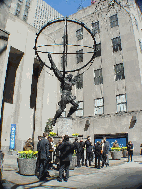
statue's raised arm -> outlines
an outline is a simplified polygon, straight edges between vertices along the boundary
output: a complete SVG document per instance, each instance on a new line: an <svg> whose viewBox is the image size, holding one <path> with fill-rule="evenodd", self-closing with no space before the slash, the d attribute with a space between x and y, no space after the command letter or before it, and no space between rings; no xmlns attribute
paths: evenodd
<svg viewBox="0 0 142 189"><path fill-rule="evenodd" d="M62 81L63 83L63 79L64 79L62 74L58 69L55 64L54 61L53 61L50 53L48 53L48 57L51 64L51 68L53 71L55 75L61 83Z"/></svg>

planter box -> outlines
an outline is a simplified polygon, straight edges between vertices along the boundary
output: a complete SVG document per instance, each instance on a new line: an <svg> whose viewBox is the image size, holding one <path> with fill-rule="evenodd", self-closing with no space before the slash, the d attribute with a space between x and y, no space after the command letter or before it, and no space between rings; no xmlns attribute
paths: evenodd
<svg viewBox="0 0 142 189"><path fill-rule="evenodd" d="M72 161L70 161L70 168L68 169L73 170L74 170L76 165L77 159L77 157L76 156L72 156Z"/></svg>
<svg viewBox="0 0 142 189"><path fill-rule="evenodd" d="M110 152L112 153L112 158L113 160L117 160L121 159L122 153L122 151L114 151Z"/></svg>
<svg viewBox="0 0 142 189"><path fill-rule="evenodd" d="M129 151L125 150L123 152L123 157L127 157L128 156L128 152Z"/></svg>
<svg viewBox="0 0 142 189"><path fill-rule="evenodd" d="M19 173L22 175L35 175L36 165L36 163L37 159L29 159L21 158L17 158L18 165L19 169Z"/></svg>

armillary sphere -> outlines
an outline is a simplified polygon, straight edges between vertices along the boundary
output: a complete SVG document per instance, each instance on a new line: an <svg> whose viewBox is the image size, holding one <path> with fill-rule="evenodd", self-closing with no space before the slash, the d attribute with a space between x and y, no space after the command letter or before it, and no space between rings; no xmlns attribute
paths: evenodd
<svg viewBox="0 0 142 189"><path fill-rule="evenodd" d="M58 54L62 54L63 56L63 70L60 70L61 73L62 71L65 78L65 74L69 72L74 72L79 71L84 68L92 62L95 57L96 47L96 42L93 34L89 28L82 22L74 20L68 19L66 16L65 18L52 21L51 21L44 25L41 29L36 35L37 35L35 39L35 45L34 50L35 48L35 54L41 63L42 62L47 68L51 69L51 67L46 64L41 58L39 54L42 53ZM41 45L37 46L37 42L40 34L47 28L51 25L56 24L54 23L64 22L64 37L65 35L64 43L62 44L49 44ZM68 34L67 29L67 22L72 23L79 25L87 31L90 35L93 41L93 43L92 47L90 46L85 46L76 44L68 44L68 40L67 38ZM82 66L76 69L70 70L65 70L65 63L67 66L67 55L70 54L86 54L88 53L92 54L91 59L86 63ZM55 46L60 46L62 45L63 47L63 51L62 53L58 52L52 52L42 51L38 48L44 47ZM81 46L81 47L90 49L93 51L91 52L78 52L80 53L74 52L68 52L68 46L72 46L77 47Z"/></svg>

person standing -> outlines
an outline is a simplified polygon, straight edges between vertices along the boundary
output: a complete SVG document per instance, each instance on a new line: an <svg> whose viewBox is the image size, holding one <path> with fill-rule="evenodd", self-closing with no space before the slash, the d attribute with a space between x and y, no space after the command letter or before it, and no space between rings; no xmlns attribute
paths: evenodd
<svg viewBox="0 0 142 189"><path fill-rule="evenodd" d="M92 148L91 141L90 143L91 138L92 137L88 136L86 142L85 140L86 151L86 155L85 164L87 168L88 166L87 161L89 161L89 166L91 166L91 160Z"/></svg>
<svg viewBox="0 0 142 189"><path fill-rule="evenodd" d="M109 166L109 154L108 156L109 150L109 143L110 142L106 141L106 137L104 137L104 141L103 150L103 158L102 167L103 167L105 162L106 166Z"/></svg>
<svg viewBox="0 0 142 189"><path fill-rule="evenodd" d="M128 157L128 163L130 160L131 157L131 161L132 163L133 150L134 149L133 145L131 141L129 141L127 145Z"/></svg>
<svg viewBox="0 0 142 189"><path fill-rule="evenodd" d="M53 160L52 155L54 150L53 145L53 137L49 136L48 138L49 144L49 168L50 170L53 166L52 162Z"/></svg>
<svg viewBox="0 0 142 189"><path fill-rule="evenodd" d="M60 151L58 150L58 146L62 143L62 139L59 139L58 143L56 145L56 151L55 149L56 155L56 159L55 163L57 164L57 170L59 170L60 164Z"/></svg>
<svg viewBox="0 0 142 189"><path fill-rule="evenodd" d="M100 169L100 165L101 155L101 151L102 149L101 144L98 140L97 143L95 147L95 168L96 168ZM98 163L97 165L97 161L98 159Z"/></svg>
<svg viewBox="0 0 142 189"><path fill-rule="evenodd" d="M38 155L36 165L36 170L35 172L36 176L38 172L39 174L40 162L39 163L40 156L40 151L38 151L39 150L40 142L42 138L41 136L38 136L38 141L39 141L37 145L37 147Z"/></svg>
<svg viewBox="0 0 142 189"><path fill-rule="evenodd" d="M47 178L45 177L50 177L49 172L47 170L49 166L49 142L47 138L48 138L48 134L47 133L43 133L44 138L41 140L40 141L38 147L38 149L37 149L39 153L39 162L40 166L39 171L39 180L44 180Z"/></svg>
<svg viewBox="0 0 142 189"><path fill-rule="evenodd" d="M82 138L80 141L80 159L82 163L82 166L84 166L84 154L85 142L84 143Z"/></svg>
<svg viewBox="0 0 142 189"><path fill-rule="evenodd" d="M73 141L75 152L76 152L77 160L77 167L81 167L80 162L80 145L78 141L78 138L76 136L74 143Z"/></svg>
<svg viewBox="0 0 142 189"><path fill-rule="evenodd" d="M66 181L66 183L69 177L69 171L70 161L72 160L72 156L74 152L74 145L69 142L69 137L70 136L66 135L65 134L63 142L59 144L59 146L57 147L60 152L60 160L59 175L59 179L58 177L57 181L62 182L63 176L64 176L64 181ZM65 177L64 175L64 169L66 174Z"/></svg>

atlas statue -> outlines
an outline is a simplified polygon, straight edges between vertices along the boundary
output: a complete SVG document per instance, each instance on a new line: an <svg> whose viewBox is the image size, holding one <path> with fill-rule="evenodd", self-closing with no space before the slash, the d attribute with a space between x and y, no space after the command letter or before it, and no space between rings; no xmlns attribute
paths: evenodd
<svg viewBox="0 0 142 189"><path fill-rule="evenodd" d="M52 124L55 126L56 121L61 115L64 111L64 108L65 110L67 104L71 103L72 105L67 116L67 117L71 117L71 116L77 109L79 105L79 103L80 102L76 101L75 102L76 96L72 96L72 86L74 86L78 80L79 75L78 75L73 78L73 76L72 74L68 74L65 78L63 75L58 69L55 64L52 58L50 53L48 53L48 57L51 64L51 71L52 69L55 75L61 83L61 89L62 91L61 100L58 102L59 108L56 112L56 113L52 121Z"/></svg>
<svg viewBox="0 0 142 189"><path fill-rule="evenodd" d="M95 57L96 47L96 42L93 34L90 29L86 27L84 23L75 20L71 20L66 18L54 20L54 21L49 22L36 34L35 45L34 50L35 48L35 54L40 62L41 62L42 68L44 64L47 68L48 68L52 70L60 82L61 90L62 90L61 99L58 103L59 107L59 108L56 112L54 117L52 120L52 125L55 126L57 119L61 116L65 109L67 104L72 104L72 105L68 113L67 117L71 117L73 113L77 110L79 106L79 102L77 101L76 100L76 96L72 96L72 88L76 83L81 74L85 73L84 72L73 77L73 75L68 73L79 71L78 72L89 65L91 66ZM92 47L86 46L87 45L81 47L86 48L92 49L92 51L90 52L87 51L86 53L84 52L80 53L74 52L67 52L68 50L68 46L71 47L80 47L81 45L68 44L67 24L67 22L76 24L80 26L86 30L90 35L93 41L93 45ZM65 22L64 33L63 44L37 45L37 41L39 36L43 30L53 24L57 23L59 22ZM67 55L70 54L85 54L87 53L92 53L93 54L91 58L87 63L80 67L76 69L72 70L65 70L65 64L67 67ZM63 70L59 70L56 66L52 58L51 54L63 54ZM57 52L52 52L39 50L36 48L39 48L47 46L54 46L54 45L58 46L63 45L63 53ZM39 53L48 53L49 63L50 61L51 66L49 66L45 63L42 60L39 55Z"/></svg>

